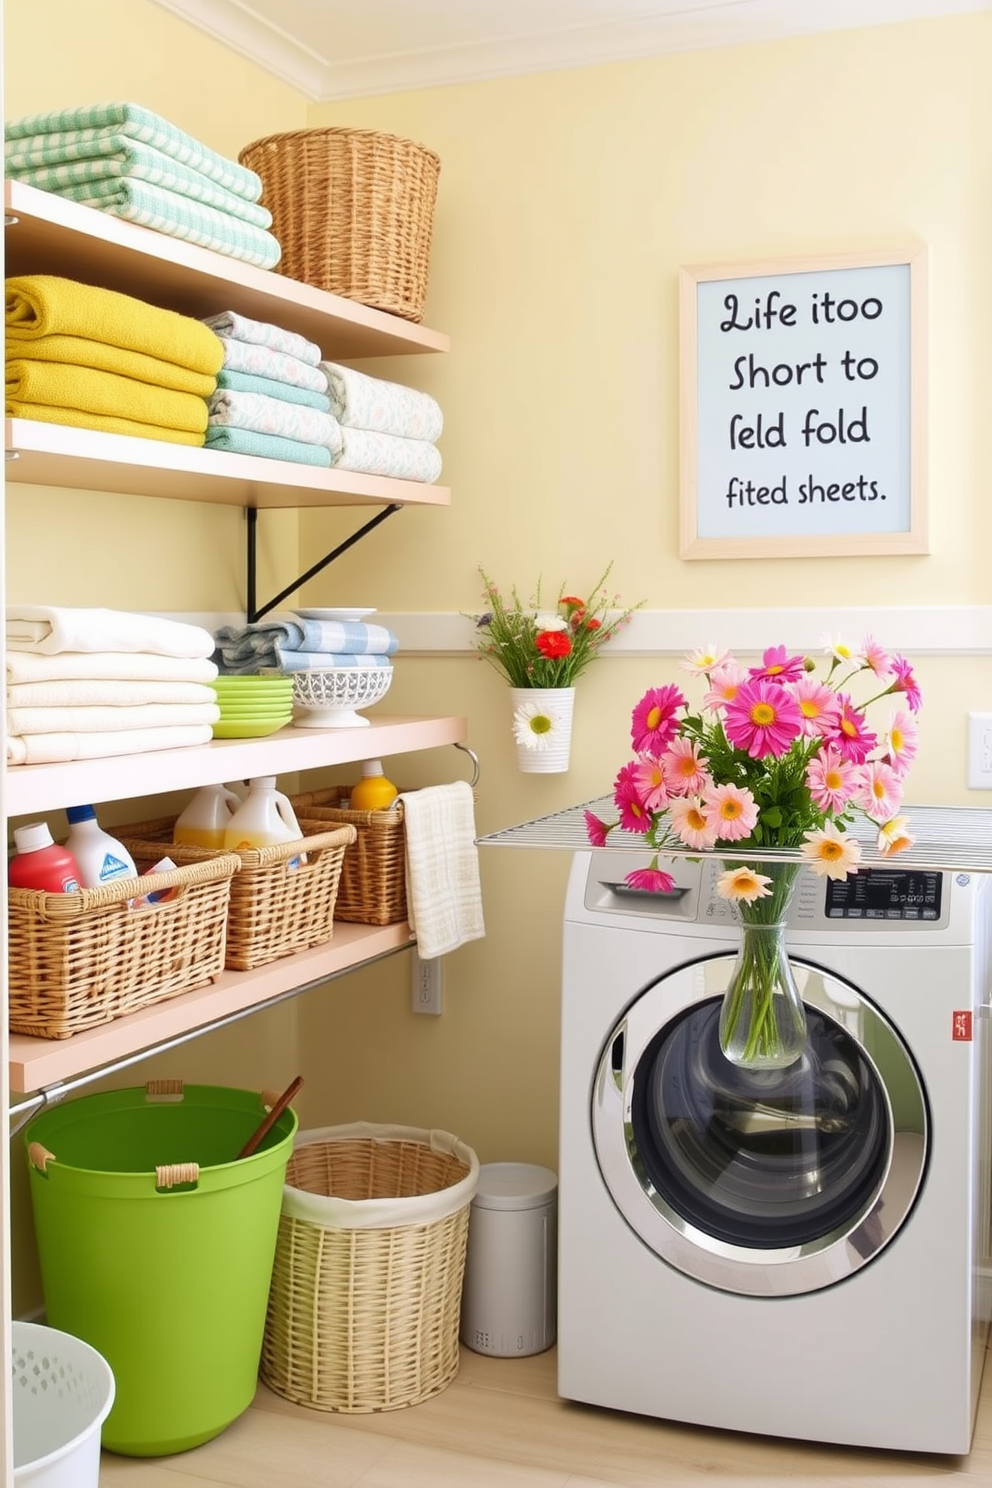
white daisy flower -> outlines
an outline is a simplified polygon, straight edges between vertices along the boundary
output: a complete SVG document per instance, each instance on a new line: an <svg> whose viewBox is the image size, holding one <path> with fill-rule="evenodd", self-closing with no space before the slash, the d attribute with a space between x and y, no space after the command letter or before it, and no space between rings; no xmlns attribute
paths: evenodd
<svg viewBox="0 0 992 1488"><path fill-rule="evenodd" d="M568 630L568 623L565 618L553 613L538 612L534 618L535 629L539 632Z"/></svg>
<svg viewBox="0 0 992 1488"><path fill-rule="evenodd" d="M536 702L526 702L517 707L513 715L512 726L515 740L529 749L542 751L549 748L563 727L562 715L555 708L547 708Z"/></svg>

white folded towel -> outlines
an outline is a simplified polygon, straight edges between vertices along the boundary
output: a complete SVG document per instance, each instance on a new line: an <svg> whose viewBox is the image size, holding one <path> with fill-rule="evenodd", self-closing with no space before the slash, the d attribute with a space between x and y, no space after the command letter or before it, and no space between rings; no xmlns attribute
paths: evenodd
<svg viewBox="0 0 992 1488"><path fill-rule="evenodd" d="M435 443L444 428L442 412L436 400L430 395L403 385L377 378L333 362L321 361L320 366L327 378L332 411L342 425Z"/></svg>
<svg viewBox="0 0 992 1488"><path fill-rule="evenodd" d="M407 902L409 922L417 938L418 953L423 960L438 957L485 935L475 831L473 791L465 781L400 794L404 809Z"/></svg>
<svg viewBox="0 0 992 1488"><path fill-rule="evenodd" d="M150 704L131 707L100 706L60 707L17 707L7 709L7 732L16 736L58 733L97 733L204 724L211 725L220 721L220 709L215 699L209 702L190 704Z"/></svg>
<svg viewBox="0 0 992 1488"><path fill-rule="evenodd" d="M213 659L169 657L140 652L64 652L49 657L29 652L8 652L6 659L7 684L58 681L65 679L142 680L166 682L207 683L215 679L220 672Z"/></svg>
<svg viewBox="0 0 992 1488"><path fill-rule="evenodd" d="M99 608L77 609L38 605L8 605L6 609L6 636L8 649L50 655L63 652L145 652L172 657L209 658L215 647L211 632L200 627L155 616Z"/></svg>
<svg viewBox="0 0 992 1488"><path fill-rule="evenodd" d="M29 681L7 684L7 708L101 707L130 709L145 704L217 704L216 691L205 683L87 678L58 678L45 681Z"/></svg>
<svg viewBox="0 0 992 1488"><path fill-rule="evenodd" d="M333 468L429 483L436 482L442 470L442 457L437 447L430 442L356 428L347 427L342 424L340 428L342 445L340 453L333 456Z"/></svg>
<svg viewBox="0 0 992 1488"><path fill-rule="evenodd" d="M73 760L137 754L175 748L198 746L210 743L214 734L210 725L157 728L141 730L85 733L58 732L23 736L7 736L7 758L10 765L69 762Z"/></svg>

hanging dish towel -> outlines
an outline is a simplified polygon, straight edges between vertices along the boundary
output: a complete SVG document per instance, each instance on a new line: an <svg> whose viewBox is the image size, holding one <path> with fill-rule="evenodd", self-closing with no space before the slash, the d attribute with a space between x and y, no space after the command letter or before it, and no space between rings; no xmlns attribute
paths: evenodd
<svg viewBox="0 0 992 1488"><path fill-rule="evenodd" d="M200 627L166 618L101 608L77 609L38 605L8 605L6 609L6 639L9 650L28 651L48 655L64 651L79 652L149 652L172 657L209 658L214 650L214 640L210 632Z"/></svg>
<svg viewBox="0 0 992 1488"><path fill-rule="evenodd" d="M475 831L473 791L466 781L400 794L404 809L407 896L410 927L416 933L418 953L423 960L438 957L485 935Z"/></svg>

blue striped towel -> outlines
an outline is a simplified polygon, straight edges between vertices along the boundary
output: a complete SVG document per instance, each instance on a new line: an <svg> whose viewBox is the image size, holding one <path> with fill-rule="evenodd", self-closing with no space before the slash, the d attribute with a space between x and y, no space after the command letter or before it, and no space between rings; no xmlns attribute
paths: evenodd
<svg viewBox="0 0 992 1488"><path fill-rule="evenodd" d="M79 159L66 160L64 150L48 145L46 135L12 143L6 158L6 175L40 189L60 193L67 187L123 177L144 181L219 210L263 229L271 228L272 216L268 209L229 192L200 172L182 164L150 146L133 141L122 135L109 135L89 147L95 153Z"/></svg>
<svg viewBox="0 0 992 1488"><path fill-rule="evenodd" d="M222 675L249 675L276 670L286 674L302 671L337 669L341 668L358 669L392 670L392 663L389 657L375 654L309 652L285 650L277 644L269 658L256 656L237 662L226 662L223 650L216 651L213 657Z"/></svg>
<svg viewBox="0 0 992 1488"><path fill-rule="evenodd" d="M112 102L70 108L44 114L29 115L5 124L5 140L11 142L37 135L49 136L53 147L63 146L68 150L89 145L103 134L121 134L150 145L183 164L190 166L245 200L257 202L262 194L262 179L253 171L221 155L163 118L131 102ZM68 154L65 158L80 158Z"/></svg>
<svg viewBox="0 0 992 1488"><path fill-rule="evenodd" d="M124 219L264 269L275 267L281 256L281 247L273 235L225 213L145 182L123 178L64 188L57 193L64 198L107 212Z"/></svg>
<svg viewBox="0 0 992 1488"><path fill-rule="evenodd" d="M237 664L252 660L258 665L276 666L281 664L277 653L319 654L324 657L323 665L328 666L327 655L362 657L363 661L350 664L368 664L365 658L371 655L383 658L393 655L398 648L398 639L384 626L357 622L309 620L302 618L268 622L259 622L241 627L222 627L215 632L214 638L226 664Z"/></svg>

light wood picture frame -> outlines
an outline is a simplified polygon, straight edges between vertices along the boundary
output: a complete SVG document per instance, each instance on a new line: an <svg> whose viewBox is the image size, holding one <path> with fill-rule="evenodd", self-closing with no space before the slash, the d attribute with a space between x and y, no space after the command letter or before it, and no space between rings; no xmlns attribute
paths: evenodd
<svg viewBox="0 0 992 1488"><path fill-rule="evenodd" d="M683 267L680 272L680 556L685 559L919 554L929 552L926 516L926 368L927 252L923 244L876 251Z"/></svg>

